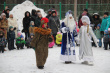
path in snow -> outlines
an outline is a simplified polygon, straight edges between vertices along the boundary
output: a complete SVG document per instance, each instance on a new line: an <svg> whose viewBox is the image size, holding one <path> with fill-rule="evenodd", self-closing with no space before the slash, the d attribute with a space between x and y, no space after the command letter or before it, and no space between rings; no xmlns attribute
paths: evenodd
<svg viewBox="0 0 110 73"><path fill-rule="evenodd" d="M94 62L94 66L90 66L81 64L81 61L78 60L78 49L79 51L78 47L76 47L77 59L77 61L71 64L64 64L64 62L63 62L59 59L60 55L60 47L55 47L51 49L49 49L49 55L47 61L47 63L45 64L45 68L46 69L40 70L36 67L36 64L35 53L33 49L26 49L20 50L6 51L4 54L0 53L0 73L110 73L110 50L105 51L105 50L102 49L104 48L93 48L94 53L94 57L95 61Z"/></svg>

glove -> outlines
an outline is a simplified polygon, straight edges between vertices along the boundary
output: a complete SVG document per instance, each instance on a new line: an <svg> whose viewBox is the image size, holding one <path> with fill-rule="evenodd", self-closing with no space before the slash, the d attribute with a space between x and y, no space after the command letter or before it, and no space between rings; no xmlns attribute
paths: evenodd
<svg viewBox="0 0 110 73"><path fill-rule="evenodd" d="M14 30L16 30L16 27L14 27Z"/></svg>
<svg viewBox="0 0 110 73"><path fill-rule="evenodd" d="M66 26L65 31L69 32L67 31L70 31L69 27L67 27Z"/></svg>

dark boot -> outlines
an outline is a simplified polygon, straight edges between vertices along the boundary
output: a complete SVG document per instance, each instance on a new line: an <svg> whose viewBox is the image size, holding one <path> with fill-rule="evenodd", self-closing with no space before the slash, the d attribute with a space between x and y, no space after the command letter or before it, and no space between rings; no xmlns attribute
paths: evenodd
<svg viewBox="0 0 110 73"><path fill-rule="evenodd" d="M39 69L44 69L44 66L38 66Z"/></svg>
<svg viewBox="0 0 110 73"><path fill-rule="evenodd" d="M67 64L71 63L71 61L65 61L65 64Z"/></svg>

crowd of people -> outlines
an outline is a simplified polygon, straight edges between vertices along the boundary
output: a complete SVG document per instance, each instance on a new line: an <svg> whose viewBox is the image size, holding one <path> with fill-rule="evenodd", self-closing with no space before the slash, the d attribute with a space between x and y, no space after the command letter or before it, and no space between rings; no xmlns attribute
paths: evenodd
<svg viewBox="0 0 110 73"><path fill-rule="evenodd" d="M89 14L87 9L84 9L83 13L79 16L78 21L78 25L77 22L74 20L71 9L67 12L65 18L61 24L60 21L57 15L57 11L56 11L54 6L50 9L48 11L48 15L45 17L43 17L40 10L38 10L32 9L31 14L28 10L24 13L25 17L24 17L22 22L23 24L23 30L21 31L18 30L18 26L16 18L13 17L13 14L10 13L10 10L8 6L6 6L5 9L1 15L0 18L0 50L3 54L5 50L6 52L5 48L7 45L8 42L8 48L9 50L13 50L17 48L19 51L19 49L23 49L25 45L28 48L32 48L35 50L36 56L36 60L37 66L39 69L43 69L44 67L44 65L48 56L48 47L52 48L54 45L55 44L59 46L61 46L61 60L65 61L66 64L70 63L76 59L75 56L75 42L78 44L80 44L79 57L80 59L84 59L84 62L82 63L88 62L90 65L93 64L93 59L92 46L97 46L102 47L102 39L103 37L104 49L107 50L108 48L108 43L109 45L109 50L110 48L110 20L109 13L107 12L104 13L104 16L102 20L100 16L98 13L94 13L92 16ZM24 33L25 33L25 37L21 34ZM92 45L91 47L91 43L92 41ZM14 44L16 44L16 48L15 46ZM91 36L92 38L92 39L90 38ZM97 44L98 41L98 46ZM87 60L89 59L90 61ZM87 44L89 45L86 45Z"/></svg>

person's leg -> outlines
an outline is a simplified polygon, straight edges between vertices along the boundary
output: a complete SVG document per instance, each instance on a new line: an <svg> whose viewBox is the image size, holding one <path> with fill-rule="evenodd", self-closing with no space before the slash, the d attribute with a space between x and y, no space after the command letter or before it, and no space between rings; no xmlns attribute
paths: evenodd
<svg viewBox="0 0 110 73"><path fill-rule="evenodd" d="M2 49L2 53L4 53L4 46L2 46L1 49Z"/></svg>
<svg viewBox="0 0 110 73"><path fill-rule="evenodd" d="M24 47L24 43L21 44L21 49L25 48Z"/></svg>
<svg viewBox="0 0 110 73"><path fill-rule="evenodd" d="M109 50L110 48L110 40L109 42Z"/></svg>
<svg viewBox="0 0 110 73"><path fill-rule="evenodd" d="M109 43L104 42L104 46L105 50L107 50L108 44Z"/></svg>
<svg viewBox="0 0 110 73"><path fill-rule="evenodd" d="M28 34L29 33L25 32L25 42L27 40Z"/></svg>
<svg viewBox="0 0 110 73"><path fill-rule="evenodd" d="M11 46L11 40L9 40L8 43L8 49L11 50L12 49Z"/></svg>
<svg viewBox="0 0 110 73"><path fill-rule="evenodd" d="M98 42L100 48L101 46L102 48L102 42L100 38L99 40L99 44Z"/></svg>
<svg viewBox="0 0 110 73"><path fill-rule="evenodd" d="M14 40L12 40L12 51L14 48Z"/></svg>
<svg viewBox="0 0 110 73"><path fill-rule="evenodd" d="M56 40L56 34L53 34L54 40L55 42Z"/></svg>

